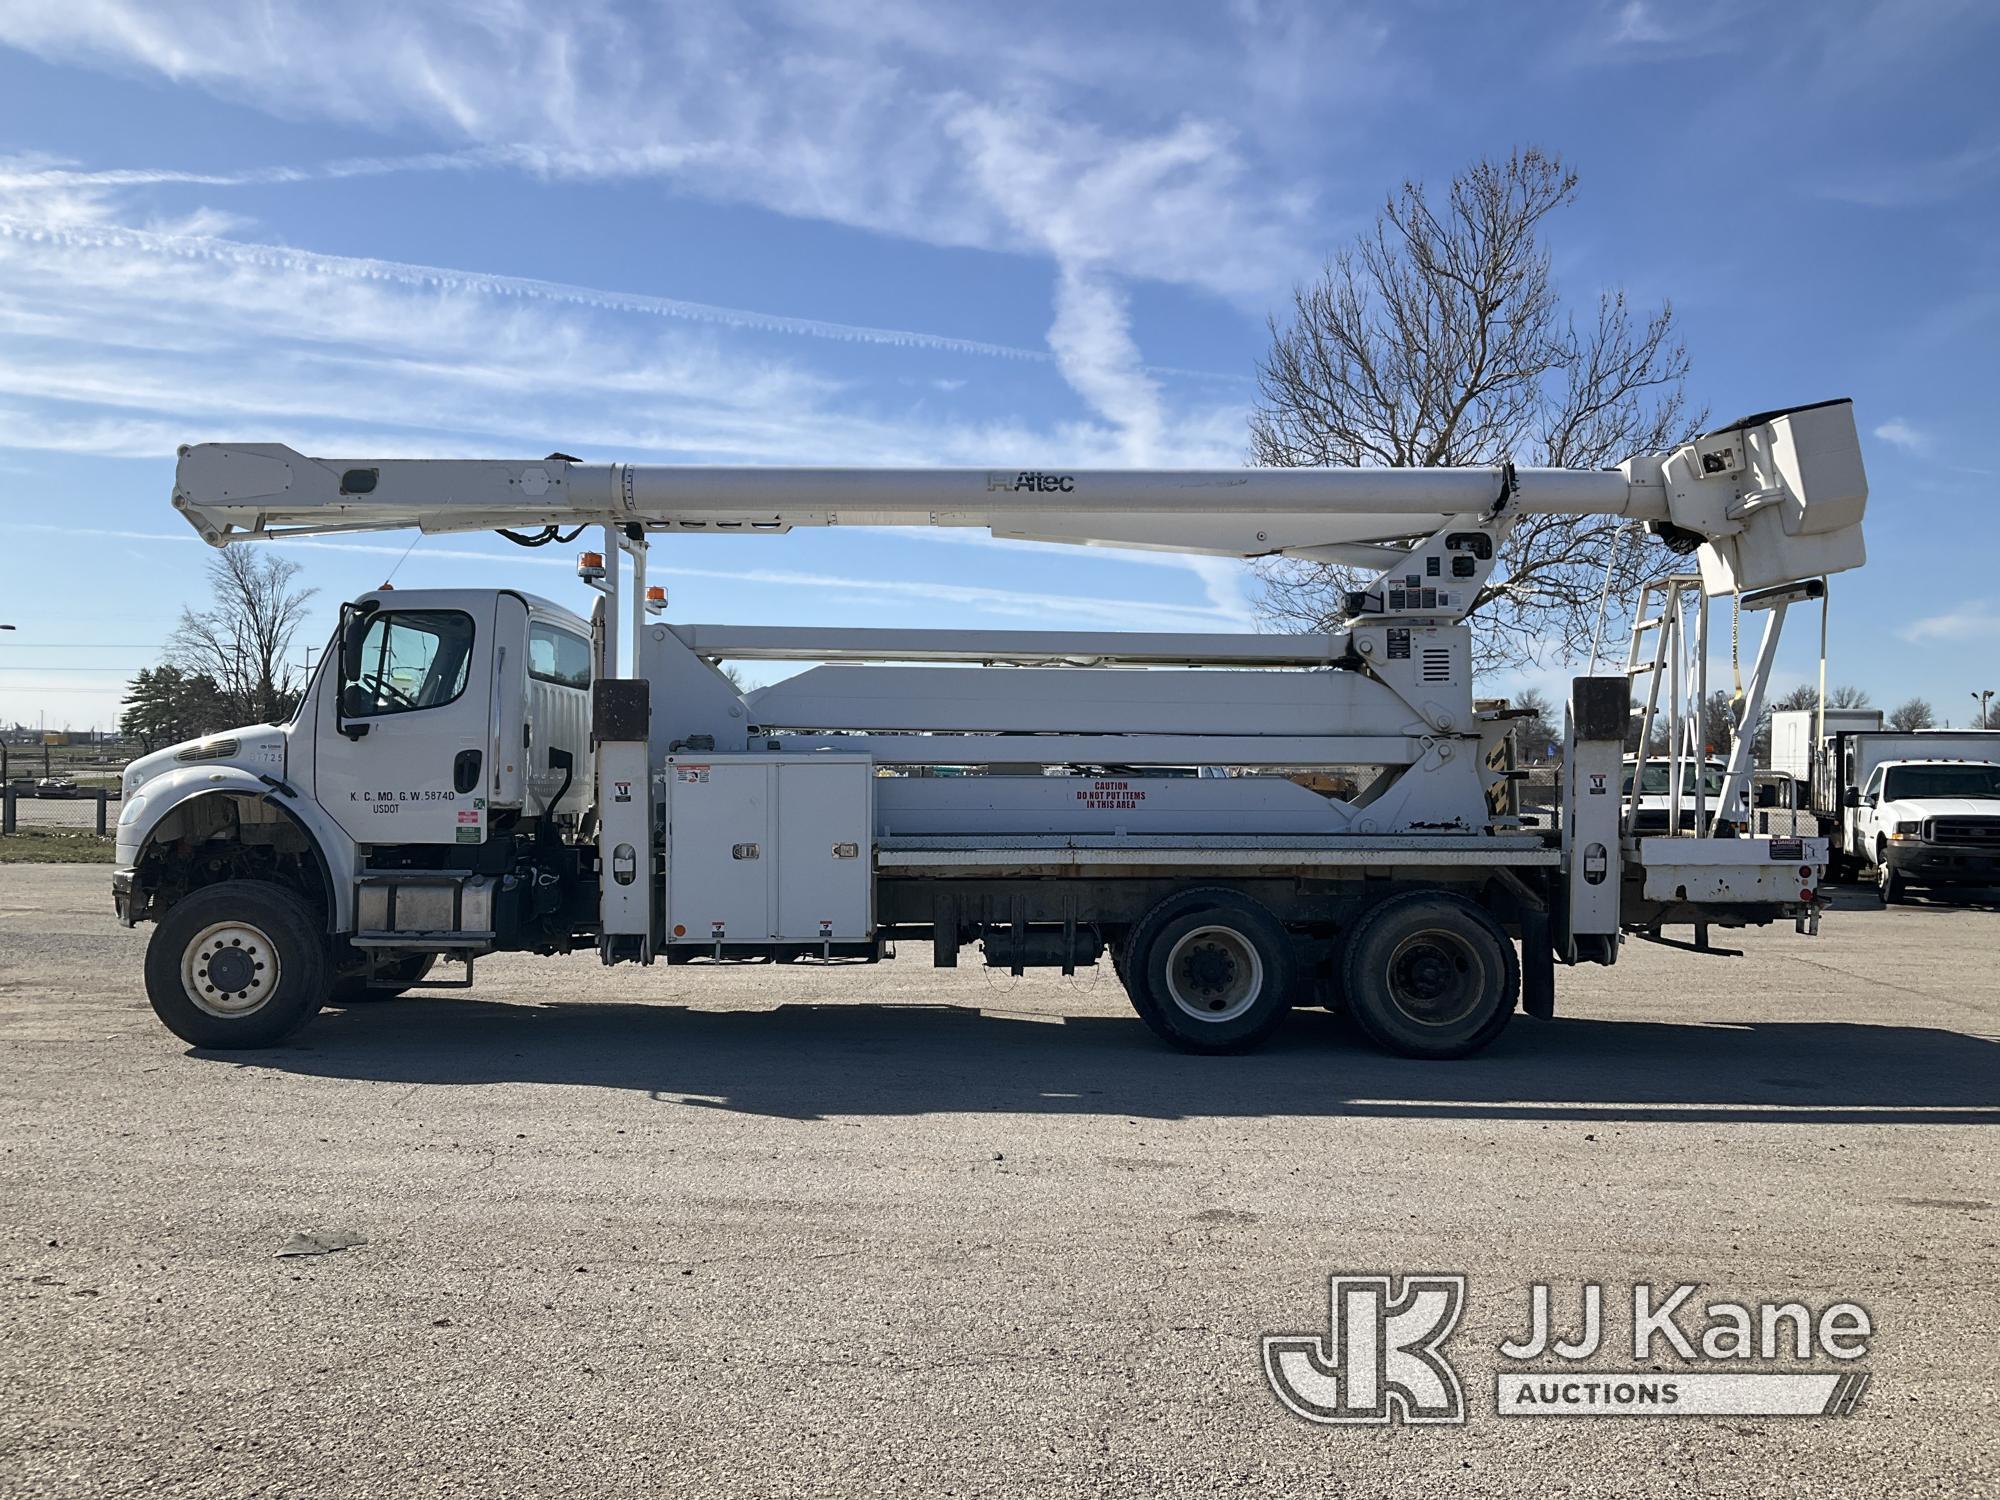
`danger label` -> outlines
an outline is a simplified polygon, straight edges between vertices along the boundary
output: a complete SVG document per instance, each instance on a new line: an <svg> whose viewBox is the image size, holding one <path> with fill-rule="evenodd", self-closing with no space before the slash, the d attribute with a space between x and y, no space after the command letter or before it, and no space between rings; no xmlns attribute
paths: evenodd
<svg viewBox="0 0 2000 1500"><path fill-rule="evenodd" d="M1128 781L1098 780L1088 787L1078 789L1075 796L1086 808L1105 810L1134 810L1146 799L1146 790L1133 788Z"/></svg>

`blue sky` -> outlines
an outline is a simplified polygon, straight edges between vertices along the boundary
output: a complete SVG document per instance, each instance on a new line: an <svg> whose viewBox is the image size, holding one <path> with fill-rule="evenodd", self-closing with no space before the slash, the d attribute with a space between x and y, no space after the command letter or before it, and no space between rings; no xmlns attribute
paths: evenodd
<svg viewBox="0 0 2000 1500"><path fill-rule="evenodd" d="M199 591L204 551L166 505L176 443L268 439L335 456L581 455L599 461L1236 465L1267 315L1409 175L1438 183L1479 155L1539 143L1581 170L1583 199L1550 224L1560 285L1575 299L1615 287L1678 307L1695 369L1690 392L1717 417L1844 393L1856 399L1872 475L1868 570L1835 582L1832 671L1889 704L1918 691L1958 720L1974 687L2000 687L1999 518L1989 502L2000 356L2000 10L1972 3L1442 5L777 3L735 7L233 0L12 0L0 14L0 613L0 718L83 728L113 720L120 687ZM982 544L962 534L869 532L678 540L654 552L681 620L1235 629L1251 623L1255 583L1234 563ZM336 600L379 583L525 586L583 606L566 562L479 537L386 538L294 549L320 591L319 639ZM1817 632L1801 619L1779 664L1785 682L1812 672Z"/></svg>

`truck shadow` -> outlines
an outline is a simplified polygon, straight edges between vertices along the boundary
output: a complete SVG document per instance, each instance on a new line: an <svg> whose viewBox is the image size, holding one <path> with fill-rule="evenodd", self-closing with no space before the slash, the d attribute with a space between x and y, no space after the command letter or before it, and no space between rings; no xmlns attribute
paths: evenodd
<svg viewBox="0 0 2000 1500"><path fill-rule="evenodd" d="M790 1004L758 1012L694 1009L669 1003L518 1003L411 996L392 1003L324 1013L296 1044L261 1052L190 1054L212 1062L333 1078L438 1086L525 1083L641 1091L666 1104L803 1120L873 1114L1032 1112L1161 1118L1289 1116L1952 1125L2000 1123L2000 1043L1943 1029L1825 1022L1712 1024L1520 1017L1488 1051L1471 1060L1431 1064L1382 1055L1334 1015L1298 1010L1265 1050L1239 1057L1190 1057L1166 1049L1130 1016L1022 1017L951 1004Z"/></svg>
<svg viewBox="0 0 2000 1500"><path fill-rule="evenodd" d="M2000 909L2000 888L1974 887L1956 887L1936 890L1920 888L1911 891L1895 909L1899 912L1928 913L1967 911L1988 911ZM1853 911L1873 912L1885 910L1884 904L1874 887L1862 884L1822 888L1828 908L1834 912Z"/></svg>

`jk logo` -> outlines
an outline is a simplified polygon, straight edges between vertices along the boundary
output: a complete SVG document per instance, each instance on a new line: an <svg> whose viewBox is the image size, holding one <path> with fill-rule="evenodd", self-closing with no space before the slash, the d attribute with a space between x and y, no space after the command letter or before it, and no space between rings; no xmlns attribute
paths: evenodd
<svg viewBox="0 0 2000 1500"><path fill-rule="evenodd" d="M1464 1275L1405 1275L1398 1295L1392 1295L1392 1278L1382 1275L1335 1275L1329 1278L1329 1330L1325 1338L1315 1334L1267 1335L1262 1342L1266 1376L1281 1402L1297 1415L1315 1423L1390 1423L1463 1424L1466 1418L1464 1396L1455 1370L1439 1350L1461 1318L1467 1284Z"/></svg>

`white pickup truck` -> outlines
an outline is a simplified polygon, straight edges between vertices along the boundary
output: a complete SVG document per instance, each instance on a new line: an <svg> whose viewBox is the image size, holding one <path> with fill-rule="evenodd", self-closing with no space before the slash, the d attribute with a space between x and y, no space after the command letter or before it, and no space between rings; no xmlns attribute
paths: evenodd
<svg viewBox="0 0 2000 1500"><path fill-rule="evenodd" d="M1850 790L1855 851L1874 865L1879 889L1886 904L1902 902L1909 887L2000 886L2000 764L1973 760L1894 760L1877 763L1858 792Z"/></svg>
<svg viewBox="0 0 2000 1500"><path fill-rule="evenodd" d="M1726 762L1716 758L1697 763L1692 757L1681 761L1681 789L1676 820L1672 787L1672 765L1667 757L1648 758L1641 769L1636 758L1627 756L1623 763L1621 798L1632 798L1635 774L1639 779L1639 791L1632 823L1634 833L1657 834L1673 832L1677 821L1679 833L1698 832L1696 813L1698 797L1705 817L1715 817L1726 781ZM1720 820L1724 833L1743 830L1749 822L1746 794L1740 793L1733 809L1722 811Z"/></svg>

